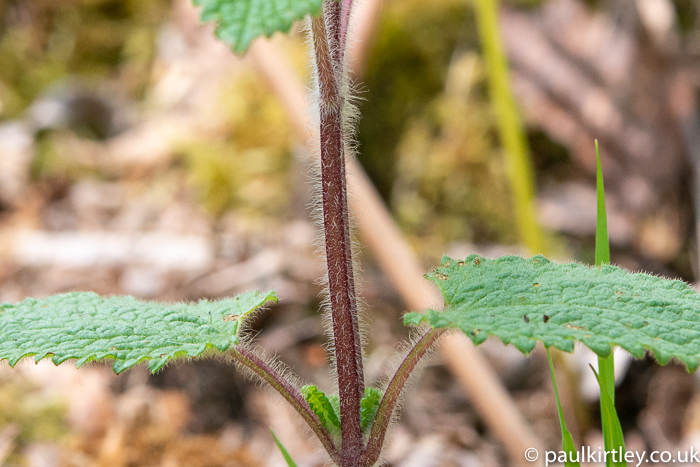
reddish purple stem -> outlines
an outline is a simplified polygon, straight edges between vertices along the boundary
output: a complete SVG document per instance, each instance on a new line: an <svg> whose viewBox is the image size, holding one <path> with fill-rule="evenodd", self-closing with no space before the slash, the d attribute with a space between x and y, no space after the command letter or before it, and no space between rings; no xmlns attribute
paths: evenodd
<svg viewBox="0 0 700 467"><path fill-rule="evenodd" d="M370 467L379 458L388 426L405 385L419 361L432 346L442 332L432 330L425 334L410 351L392 379L381 402L366 447L361 425L361 403L365 386L354 279L346 184L344 122L345 88L345 53L352 0L325 0L323 7L323 17L311 19L319 95L322 204L326 259L328 271L328 292L332 318L334 349L339 392L341 430L340 467Z"/></svg>
<svg viewBox="0 0 700 467"><path fill-rule="evenodd" d="M337 463L342 462L341 457L332 440L328 432L297 388L283 375L248 348L241 346L236 346L231 348L234 359L251 370L259 377L282 395L285 400L291 404L307 423L321 442L333 461Z"/></svg>
<svg viewBox="0 0 700 467"><path fill-rule="evenodd" d="M359 328L352 259L346 182L343 129L343 111L344 101L341 91L342 64L338 63L339 57L338 53L340 22L340 11L335 0L327 0L324 4L324 18L317 18L312 21L319 92L322 201L326 259L328 271L328 290L332 319L334 347L339 392L343 467L355 465L364 450L360 416L360 405L364 392L364 383L361 342Z"/></svg>
<svg viewBox="0 0 700 467"><path fill-rule="evenodd" d="M406 384L409 380L413 371L424 356L431 349L443 332L442 330L431 329L416 342L399 367L389 384L381 401L371 430L368 439L368 444L358 465L366 467L374 465L378 460L382 450L388 427L391 421L394 412L400 400L401 395Z"/></svg>

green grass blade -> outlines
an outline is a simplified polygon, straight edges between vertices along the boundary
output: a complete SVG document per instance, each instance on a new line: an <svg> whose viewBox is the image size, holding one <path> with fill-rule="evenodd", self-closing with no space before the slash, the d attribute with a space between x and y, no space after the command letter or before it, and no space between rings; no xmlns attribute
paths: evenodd
<svg viewBox="0 0 700 467"><path fill-rule="evenodd" d="M285 448L277 437L271 427L271 429L270 430L277 446L281 452L284 458L287 463L288 467L297 467L297 465L293 460L286 449Z"/></svg>
<svg viewBox="0 0 700 467"><path fill-rule="evenodd" d="M615 386L614 363L614 349L608 356L604 357L598 356L598 366L601 378L603 379L608 390L608 396L613 403L615 399ZM603 389L601 386L601 393Z"/></svg>
<svg viewBox="0 0 700 467"><path fill-rule="evenodd" d="M597 172L596 182L597 202L596 232L595 253L595 265L599 267L610 262L610 254L603 178L599 146L597 140L595 140ZM615 391L614 350L607 356L599 356L598 360L599 376L603 383L600 387L601 396L600 394L601 414L604 410L604 401L608 398L611 402L614 411ZM604 443L607 451L615 448L614 443L608 435L612 432L612 428L606 425L609 419L603 416L602 420L604 437ZM607 392L607 398L603 396L603 392Z"/></svg>
<svg viewBox="0 0 700 467"><path fill-rule="evenodd" d="M627 467L627 463L624 459L625 450L624 439L620 423L613 402L608 395L608 391L605 383L592 366L591 367L601 388L601 416L603 423L605 451L615 453L612 455L608 455L606 459L606 467Z"/></svg>
<svg viewBox="0 0 700 467"><path fill-rule="evenodd" d="M547 353L551 376L553 385L560 423L562 435L562 449L566 454L565 467L580 467L580 463L578 461L578 454L571 434L567 429L557 387L555 372L549 348L547 348Z"/></svg>

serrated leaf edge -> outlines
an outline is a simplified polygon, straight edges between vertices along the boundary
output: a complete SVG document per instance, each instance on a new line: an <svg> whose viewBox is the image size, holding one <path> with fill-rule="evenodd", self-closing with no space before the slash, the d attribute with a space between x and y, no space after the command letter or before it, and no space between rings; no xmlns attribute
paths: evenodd
<svg viewBox="0 0 700 467"><path fill-rule="evenodd" d="M603 346L593 344L590 340L573 338L562 342L550 342L521 335L510 340L497 335L505 345L511 344L527 356L534 349L538 341L543 343L546 347L553 347L568 353L573 353L576 342L580 342L600 357L608 357L616 345L628 352L636 359L644 358L646 351L653 355L660 365L665 365L674 359L683 363L691 373L697 370L700 365L700 360L672 354L659 349L652 348L649 344L639 343L636 347L625 346L613 339ZM424 323L436 328L444 328L448 327L459 329L467 335L476 346L482 343L489 337L487 333L479 329L465 329L457 325L453 325L445 320L441 323L441 311L429 309L424 312L409 312L404 315L404 325L411 326L418 326ZM485 258L474 253L463 260L455 260L447 255L442 257L442 266L432 270L424 276L439 287L441 281L447 279L445 268L450 268L454 262L459 267L469 262L474 262L478 266ZM542 255L536 255L529 259L516 256L502 256L494 261L524 260L536 263L551 263L552 261ZM671 281L690 292L696 293L691 286L681 280L665 278L642 272L633 273L625 271L633 275L648 276ZM610 264L594 267L578 262L572 262L567 264L599 270L604 273L624 269ZM450 297L443 296L445 300L445 308L449 307L451 303Z"/></svg>
<svg viewBox="0 0 700 467"><path fill-rule="evenodd" d="M218 351L224 352L233 345L239 342L238 338L242 329L243 323L255 312L263 309L269 303L279 301L274 291L261 292L253 291L262 298L256 306L238 316L235 334L225 341L211 342L202 345L194 351L175 351L170 353L162 354L160 358L155 358L144 355L138 358L119 358L116 353L109 352L95 353L88 355L76 355L72 354L58 355L48 352L37 354L30 351L15 357L7 358L8 365L13 368L23 359L34 357L35 364L49 357L56 367L69 360L77 359L75 367L79 368L89 362L101 362L105 360L114 360L113 367L114 374L119 374L136 365L148 361L148 367L151 373L155 373L165 367L169 361L182 357L197 358L208 352ZM26 303L37 304L40 300L31 298L24 299ZM8 303L0 303L0 315L4 306L15 306ZM201 300L192 306L209 302L206 300Z"/></svg>

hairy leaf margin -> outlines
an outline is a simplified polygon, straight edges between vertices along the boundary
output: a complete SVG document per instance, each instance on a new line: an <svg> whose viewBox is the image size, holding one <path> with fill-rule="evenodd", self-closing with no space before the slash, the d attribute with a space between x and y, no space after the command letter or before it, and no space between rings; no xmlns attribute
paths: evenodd
<svg viewBox="0 0 700 467"><path fill-rule="evenodd" d="M128 296L103 297L91 292L78 292L56 295L40 300L29 298L18 304L0 303L0 359L7 359L11 367L23 358L33 356L37 362L50 356L56 365L71 359L77 359L77 366L96 360L112 359L114 372L118 374L143 361L147 361L149 370L154 373L163 368L169 360L179 357L196 357L210 350L226 351L229 347L237 343L243 322L252 312L268 303L277 301L276 293L251 291L232 298L216 301L202 300L194 304L176 303L172 304L144 301Z"/></svg>
<svg viewBox="0 0 700 467"><path fill-rule="evenodd" d="M498 336L506 344L511 343L525 354L533 350L537 341L567 352L573 352L575 342L581 342L600 356L608 356L613 345L618 345L637 358L642 358L647 350L654 354L659 363L664 364L675 357L693 371L697 368L700 357L700 295L687 284L679 280L669 280L643 273L631 273L619 267L608 265L592 268L579 263L557 264L540 255L529 259L513 256L489 259L473 254L461 262L447 257L443 258L443 265L427 275L441 290L446 304L445 311L429 310L425 313L408 313L403 320L408 325L424 322L435 328L459 328L478 345L490 335Z"/></svg>
<svg viewBox="0 0 700 467"><path fill-rule="evenodd" d="M232 47L237 54L242 54L247 50L254 39L260 36L270 37L275 31L288 32L294 21L299 20L308 15L317 16L321 11L322 0L193 0L194 4L202 8L200 14L201 20L205 22L212 21L216 23L215 33L217 37Z"/></svg>

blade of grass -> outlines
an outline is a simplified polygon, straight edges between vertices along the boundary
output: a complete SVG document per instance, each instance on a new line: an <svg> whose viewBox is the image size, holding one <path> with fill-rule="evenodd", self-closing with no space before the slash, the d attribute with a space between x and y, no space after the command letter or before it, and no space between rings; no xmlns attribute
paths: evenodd
<svg viewBox="0 0 700 467"><path fill-rule="evenodd" d="M606 459L606 467L627 467L627 463L625 460L625 453L624 440L620 422L615 409L614 404L608 395L608 389L605 383L601 377L591 365L591 367L601 388L601 417L603 426L605 443ZM610 448L607 441L610 440Z"/></svg>
<svg viewBox="0 0 700 467"><path fill-rule="evenodd" d="M270 430L275 442L277 446L281 452L284 458L287 463L288 467L297 467L297 465L293 460L285 448L277 437L271 427L271 429Z"/></svg>
<svg viewBox="0 0 700 467"><path fill-rule="evenodd" d="M597 163L597 215L596 230L595 253L595 265L599 266L610 263L610 255L606 209L603 179L598 141L596 139L595 143ZM614 362L614 358L612 348L611 353L606 357L599 357L598 362L600 375L608 389L608 395L613 403L615 399Z"/></svg>
<svg viewBox="0 0 700 467"><path fill-rule="evenodd" d="M610 264L610 253L604 187L599 145L596 139L595 144L596 152L597 174L596 180L597 206L596 238L595 247L595 265ZM596 376L600 384L600 395L601 415L607 410L612 410L616 421L617 417L614 406L615 396L614 352L612 348L608 357L598 357L598 364L599 372ZM624 449L624 439L619 445L617 439L613 438L614 427L609 426L611 418L602 416L605 451ZM610 401L610 409L605 408L606 401ZM605 463L609 466L614 465L609 462ZM619 420L616 425L619 426Z"/></svg>
<svg viewBox="0 0 700 467"><path fill-rule="evenodd" d="M562 449L566 454L565 467L580 467L579 456L574 443L572 435L567 429L557 387L555 372L549 348L546 347L550 370L559 417L562 435ZM574 462L574 454L576 459Z"/></svg>

